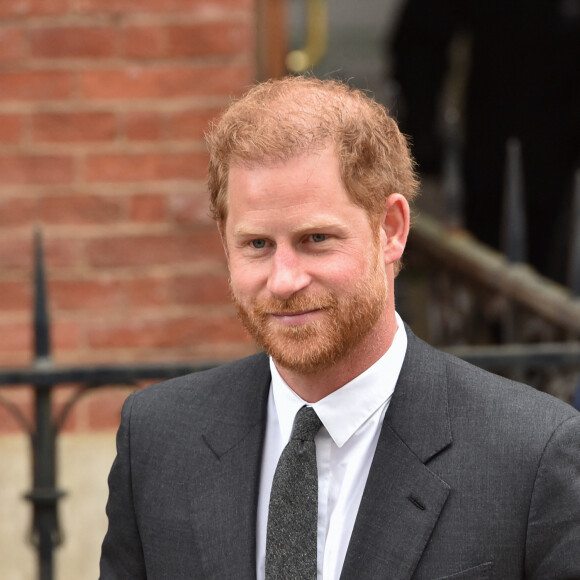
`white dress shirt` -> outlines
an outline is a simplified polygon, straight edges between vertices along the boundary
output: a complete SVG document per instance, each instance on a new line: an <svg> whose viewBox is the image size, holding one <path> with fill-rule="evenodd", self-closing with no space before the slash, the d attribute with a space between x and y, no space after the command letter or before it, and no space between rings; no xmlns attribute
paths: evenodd
<svg viewBox="0 0 580 580"><path fill-rule="evenodd" d="M340 575L386 411L395 388L407 347L407 337L401 319L397 314L398 328L391 347L377 362L356 378L318 402L311 405L321 419L323 426L315 438L319 483L317 580L338 580ZM265 579L265 557L268 508L273 477L280 456L290 437L296 412L306 404L282 379L274 363L270 360L272 379L269 396L257 515L257 579Z"/></svg>

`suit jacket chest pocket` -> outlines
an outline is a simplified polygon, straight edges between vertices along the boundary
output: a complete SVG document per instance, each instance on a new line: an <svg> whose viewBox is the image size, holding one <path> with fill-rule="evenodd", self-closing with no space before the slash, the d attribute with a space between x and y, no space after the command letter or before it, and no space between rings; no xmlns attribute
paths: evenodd
<svg viewBox="0 0 580 580"><path fill-rule="evenodd" d="M432 580L491 580L494 578L493 573L493 562L487 562L477 566L468 568L468 569L449 575L442 576L438 576Z"/></svg>

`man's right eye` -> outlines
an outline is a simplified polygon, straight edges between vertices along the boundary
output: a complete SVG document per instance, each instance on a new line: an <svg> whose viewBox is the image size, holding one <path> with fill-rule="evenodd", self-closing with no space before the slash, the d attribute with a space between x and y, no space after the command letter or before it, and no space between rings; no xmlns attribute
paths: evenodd
<svg viewBox="0 0 580 580"><path fill-rule="evenodd" d="M251 241L251 246L255 248L256 249L263 249L266 245L266 241L263 239L256 239Z"/></svg>

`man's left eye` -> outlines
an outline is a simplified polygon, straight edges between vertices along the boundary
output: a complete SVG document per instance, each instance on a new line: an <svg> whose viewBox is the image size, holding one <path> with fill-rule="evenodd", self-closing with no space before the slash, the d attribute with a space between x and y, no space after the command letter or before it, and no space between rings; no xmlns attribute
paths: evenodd
<svg viewBox="0 0 580 580"><path fill-rule="evenodd" d="M316 233L318 234L312 234L312 241L317 242L321 242L326 240L328 235L324 234Z"/></svg>

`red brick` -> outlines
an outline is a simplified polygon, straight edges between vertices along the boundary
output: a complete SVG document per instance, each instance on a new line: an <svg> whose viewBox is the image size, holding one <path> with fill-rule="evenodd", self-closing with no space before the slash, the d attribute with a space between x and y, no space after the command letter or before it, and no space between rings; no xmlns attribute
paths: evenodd
<svg viewBox="0 0 580 580"><path fill-rule="evenodd" d="M15 281L0 281L0 311L21 311L30 312L32 305L32 291L31 282Z"/></svg>
<svg viewBox="0 0 580 580"><path fill-rule="evenodd" d="M120 220L122 213L122 200L112 196L80 195L74 196L66 195L42 197L39 201L39 212L41 219L44 223L59 224L95 224L110 223Z"/></svg>
<svg viewBox="0 0 580 580"><path fill-rule="evenodd" d="M31 353L28 349L27 351L9 352L4 352L0 351L0 368L9 368L26 367L31 365L32 359Z"/></svg>
<svg viewBox="0 0 580 580"><path fill-rule="evenodd" d="M217 22L213 21L187 25L165 27L157 26L136 26L127 28L125 32L125 56L132 58L144 59L161 58L187 58L191 57L237 55L245 53L249 54L253 50L252 43L252 30L249 22Z"/></svg>
<svg viewBox="0 0 580 580"><path fill-rule="evenodd" d="M32 57L49 58L104 58L113 56L116 51L116 30L111 27L55 27L57 28L36 29L30 30L30 41L31 53Z"/></svg>
<svg viewBox="0 0 580 580"><path fill-rule="evenodd" d="M208 161L207 153L156 153L135 154L97 154L86 157L86 180L90 182L136 182L177 179L199 179L204 177Z"/></svg>
<svg viewBox="0 0 580 580"><path fill-rule="evenodd" d="M17 28L0 28L0 63L12 62L22 59L25 53L25 38L22 30Z"/></svg>
<svg viewBox="0 0 580 580"><path fill-rule="evenodd" d="M167 29L163 27L143 26L133 26L127 28L124 33L124 53L126 57L140 59L147 59L162 58L167 55Z"/></svg>
<svg viewBox="0 0 580 580"><path fill-rule="evenodd" d="M174 139L199 140L203 138L205 132L209 129L211 121L216 120L222 110L213 108L211 109L192 109L175 113L168 118L168 137Z"/></svg>
<svg viewBox="0 0 580 580"><path fill-rule="evenodd" d="M199 10L205 7L207 9L225 9L232 10L230 9L242 10L248 12L253 12L255 9L255 0L202 0L198 2Z"/></svg>
<svg viewBox="0 0 580 580"><path fill-rule="evenodd" d="M168 56L173 58L186 57L235 55L251 52L252 48L252 31L249 23L241 22L211 22L185 26L175 26L168 29Z"/></svg>
<svg viewBox="0 0 580 580"><path fill-rule="evenodd" d="M9 143L16 143L20 141L22 134L23 121L21 116L19 115L0 114L0 143L8 144Z"/></svg>
<svg viewBox="0 0 580 580"><path fill-rule="evenodd" d="M120 281L76 280L52 280L49 285L49 294L52 307L57 310L69 311L86 310L97 310L118 309L124 305L124 295Z"/></svg>
<svg viewBox="0 0 580 580"><path fill-rule="evenodd" d="M129 389L113 388L95 390L84 402L87 408L87 428L92 431L105 430L110 430L118 428L120 421L122 407L125 400L130 393Z"/></svg>
<svg viewBox="0 0 580 580"><path fill-rule="evenodd" d="M40 99L47 101L55 99L63 99L72 96L72 88L73 86L71 73L63 71L4 71L0 73L0 101L20 100L31 101L36 101Z"/></svg>
<svg viewBox="0 0 580 580"><path fill-rule="evenodd" d="M121 324L108 325L102 324L89 331L89 343L92 348L156 348L163 349L175 347L187 346L210 342L221 342L225 337L229 341L245 340L248 336L240 323L232 316L214 315L210 317L191 317L175 319L128 321Z"/></svg>
<svg viewBox="0 0 580 580"><path fill-rule="evenodd" d="M32 135L34 140L41 142L75 142L112 141L117 135L117 119L113 113L105 112L77 112L75 113L40 113L33 116L32 121Z"/></svg>
<svg viewBox="0 0 580 580"><path fill-rule="evenodd" d="M0 238L0 272L4 269L23 269L30 272L32 267L32 234L30 239L17 239L4 237Z"/></svg>
<svg viewBox="0 0 580 580"><path fill-rule="evenodd" d="M155 112L139 112L137 113L131 113L127 114L125 123L126 136L128 140L135 141L141 140L144 141L153 141L161 139L163 135L163 122L160 114Z"/></svg>
<svg viewBox="0 0 580 580"><path fill-rule="evenodd" d="M73 179L73 161L71 157L63 156L37 155L0 155L0 183L9 184L61 184L70 183Z"/></svg>
<svg viewBox="0 0 580 580"><path fill-rule="evenodd" d="M196 224L200 224L213 225L214 223L209 213L209 194L204 190L203 192L194 192L183 194L178 194L171 196L170 201L169 215L171 220L180 225L185 226Z"/></svg>
<svg viewBox="0 0 580 580"><path fill-rule="evenodd" d="M10 197L6 198L0 198L0 226L16 226L29 224L37 218L37 200L31 197Z"/></svg>
<svg viewBox="0 0 580 580"><path fill-rule="evenodd" d="M72 6L75 11L83 13L103 13L107 14L144 13L148 12L155 13L171 13L182 12L189 13L213 12L233 9L242 11L251 11L254 7L254 0L134 0L84 0L72 0Z"/></svg>
<svg viewBox="0 0 580 580"><path fill-rule="evenodd" d="M34 257L33 244L33 234L31 230L29 238L0 237L0 273L4 269L21 269L30 274L33 268ZM54 268L69 268L78 265L82 256L83 248L80 242L66 238L53 239L45 236L43 242L45 262L49 272Z"/></svg>
<svg viewBox="0 0 580 580"><path fill-rule="evenodd" d="M148 307L155 306L162 306L170 304L171 300L169 288L169 282L166 278L140 277L125 282L127 298L130 308Z"/></svg>
<svg viewBox="0 0 580 580"><path fill-rule="evenodd" d="M132 197L130 204L130 217L131 221L149 223L164 222L167 218L167 200L165 196L153 194L140 194Z"/></svg>
<svg viewBox="0 0 580 580"><path fill-rule="evenodd" d="M40 16L64 14L68 11L68 0L0 0L0 17L15 17Z"/></svg>
<svg viewBox="0 0 580 580"><path fill-rule="evenodd" d="M222 251L219 237L216 231L212 229L208 229L182 235L173 234L161 235L147 235L128 237L110 236L105 239L94 240L88 243L87 252L88 262L91 266L100 268L121 267L132 267L184 262L190 263L196 260L205 259L222 259Z"/></svg>
<svg viewBox="0 0 580 580"><path fill-rule="evenodd" d="M1 324L0 322L0 351L8 352L25 351L31 351L32 347L32 323L9 323Z"/></svg>
<svg viewBox="0 0 580 580"><path fill-rule="evenodd" d="M234 313L229 316L220 316L212 315L211 317L194 319L191 321L195 328L195 344L214 343L218 344L221 342L253 342L246 330L238 320Z"/></svg>
<svg viewBox="0 0 580 580"><path fill-rule="evenodd" d="M44 249L47 268L49 272L57 268L70 268L78 266L82 262L83 252L83 242L67 238L62 238L56 239L50 238L44 240Z"/></svg>
<svg viewBox="0 0 580 580"><path fill-rule="evenodd" d="M227 95L238 92L252 83L252 72L248 66L235 66L168 66L134 67L126 69L91 70L80 73L82 95L90 99L124 99L147 98L172 98L202 95Z"/></svg>
<svg viewBox="0 0 580 580"><path fill-rule="evenodd" d="M176 303L188 305L208 305L231 304L231 300L229 290L227 272L220 276L219 275L191 276L179 276L174 280L173 289L173 295Z"/></svg>
<svg viewBox="0 0 580 580"><path fill-rule="evenodd" d="M52 329L52 336L53 340L52 347L55 358L58 358L58 351L63 350L78 349L81 345L81 338L83 335L80 324L75 321L65 321L53 318Z"/></svg>

